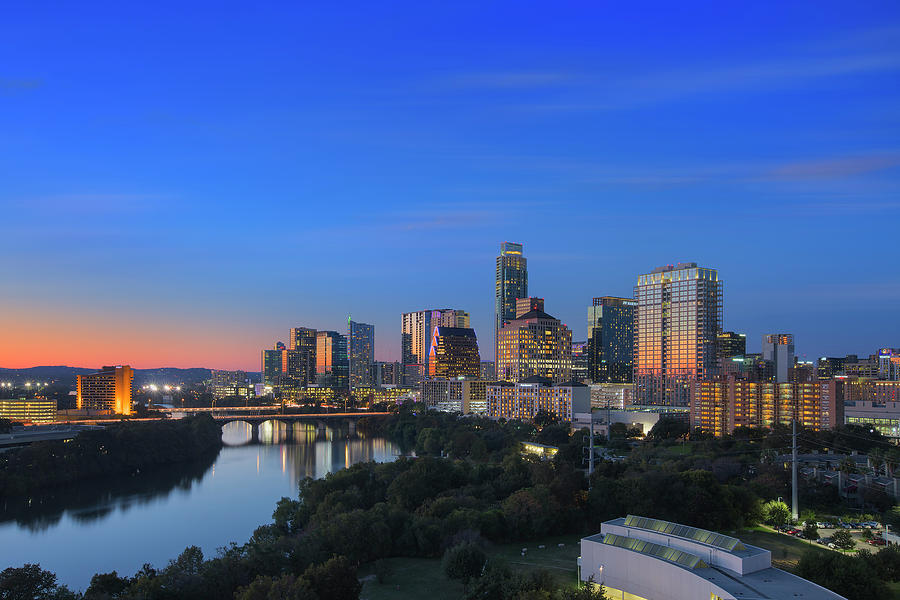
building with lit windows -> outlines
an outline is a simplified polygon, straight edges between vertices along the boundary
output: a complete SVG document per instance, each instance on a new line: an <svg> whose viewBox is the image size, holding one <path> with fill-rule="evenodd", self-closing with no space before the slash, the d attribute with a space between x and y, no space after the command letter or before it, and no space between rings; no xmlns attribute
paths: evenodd
<svg viewBox="0 0 900 600"><path fill-rule="evenodd" d="M588 349L588 343L585 341L572 341L572 379L584 383L588 381L589 362Z"/></svg>
<svg viewBox="0 0 900 600"><path fill-rule="evenodd" d="M371 373L374 362L375 336L375 325L355 322L348 318L348 333L347 342L348 346L349 376L350 388L354 390L358 388L369 387L371 383Z"/></svg>
<svg viewBox="0 0 900 600"><path fill-rule="evenodd" d="M762 348L762 353L763 359L772 362L776 382L782 383L789 381L790 369L794 367L794 339L792 334L783 334L768 334L763 337Z"/></svg>
<svg viewBox="0 0 900 600"><path fill-rule="evenodd" d="M487 417L496 418L531 420L541 410L555 414L560 421L574 422L576 413L590 413L590 391L586 385L576 382L553 384L548 378L533 376L517 383L503 381L486 383L486 399Z"/></svg>
<svg viewBox="0 0 900 600"><path fill-rule="evenodd" d="M393 386L400 386L402 383L401 372L402 374L401 364L398 362L393 362L375 361L373 365L373 383L376 389L386 385Z"/></svg>
<svg viewBox="0 0 900 600"><path fill-rule="evenodd" d="M481 371L480 378L491 381L497 379L496 374L496 361L481 361Z"/></svg>
<svg viewBox="0 0 900 600"><path fill-rule="evenodd" d="M715 269L698 267L696 263L680 263L676 266L669 265L639 276L634 292L636 302L634 360L635 394L637 403L678 406L688 406L694 383L717 374L719 367L716 344L718 335L722 330L723 285Z"/></svg>
<svg viewBox="0 0 900 600"><path fill-rule="evenodd" d="M76 409L81 410L87 410L110 411L116 414L128 415L132 414L132 384L134 375L133 370L130 366L104 366L100 371L90 374L76 376Z"/></svg>
<svg viewBox="0 0 900 600"><path fill-rule="evenodd" d="M895 439L900 439L900 381L862 380L845 380L845 404L844 409L845 423L856 425L873 427L885 436Z"/></svg>
<svg viewBox="0 0 900 600"><path fill-rule="evenodd" d="M347 338L335 331L317 331L316 364L316 381L317 385L347 392L349 388L349 364L347 344Z"/></svg>
<svg viewBox="0 0 900 600"><path fill-rule="evenodd" d="M282 342L277 342L273 349L265 349L261 351L261 373L262 383L267 386L275 386L281 384L281 377L283 373L282 366L284 361L283 354L286 349Z"/></svg>
<svg viewBox="0 0 900 600"><path fill-rule="evenodd" d="M600 533L581 539L578 563L579 580L605 587L605 597L611 600L751 600L774 599L847 600L841 596L809 581L772 567L770 551L744 543L736 538L710 531L657 519L629 515L602 523Z"/></svg>
<svg viewBox="0 0 900 600"><path fill-rule="evenodd" d="M561 321L542 311L535 310L524 314L504 325L499 334L498 341L498 379L504 381L518 382L535 375L548 378L556 383L572 380L572 339L571 332Z"/></svg>
<svg viewBox="0 0 900 600"><path fill-rule="evenodd" d="M487 381L459 378L461 379L434 379L426 381L421 384L421 400L427 408L447 412L457 412L463 414L487 414L486 393Z"/></svg>
<svg viewBox="0 0 900 600"><path fill-rule="evenodd" d="M500 255L496 259L495 316L495 360L499 361L499 350L496 346L499 342L499 334L503 327L516 318L516 311L517 299L528 298L527 260L523 255L523 248L522 244L507 242L502 242Z"/></svg>
<svg viewBox="0 0 900 600"><path fill-rule="evenodd" d="M522 315L533 310L544 311L545 302L543 298L533 297L525 297L523 298L517 298L515 302L515 317L517 318Z"/></svg>
<svg viewBox="0 0 900 600"><path fill-rule="evenodd" d="M714 378L697 383L690 407L692 426L719 436L732 433L736 427L756 428L791 424L795 417L799 424L808 429L819 430L831 429L844 422L843 381L837 380L794 382L753 381L732 376Z"/></svg>
<svg viewBox="0 0 900 600"><path fill-rule="evenodd" d="M211 370L210 388L211 392L216 399L224 398L232 396L240 396L247 397L253 394L247 390L253 389L245 371Z"/></svg>
<svg viewBox="0 0 900 600"><path fill-rule="evenodd" d="M896 381L900 379L900 349L892 348L882 348L877 351L878 363L879 379Z"/></svg>
<svg viewBox="0 0 900 600"><path fill-rule="evenodd" d="M634 328L634 320L637 304L634 299L613 297L595 297L588 309L588 341L587 346L588 368L588 379L595 383L629 383L633 382Z"/></svg>
<svg viewBox="0 0 900 600"><path fill-rule="evenodd" d="M612 408L625 409L633 404L633 392L634 388L633 384L613 383L593 383L589 385L590 391L591 405L595 408Z"/></svg>
<svg viewBox="0 0 900 600"><path fill-rule="evenodd" d="M289 346L287 356L285 357L286 365L285 373L291 380L291 385L301 387L312 385L316 383L316 369L317 333L316 329L301 327L290 328Z"/></svg>
<svg viewBox="0 0 900 600"><path fill-rule="evenodd" d="M404 372L409 372L410 376L406 382L407 385L415 384L430 373L429 365L432 338L435 327L440 326L452 328L470 328L470 315L465 311L454 309L430 309L401 314L401 360Z"/></svg>
<svg viewBox="0 0 900 600"><path fill-rule="evenodd" d="M428 365L430 378L445 378L449 379L461 377L476 378L480 377L480 356L475 331L471 328L435 326L433 330L429 353Z"/></svg>
<svg viewBox="0 0 900 600"><path fill-rule="evenodd" d="M746 335L728 331L717 334L717 355L719 360L723 365L735 357L743 357L746 353Z"/></svg>
<svg viewBox="0 0 900 600"><path fill-rule="evenodd" d="M52 423L56 420L57 405L55 400L39 397L34 398L0 399L0 418L4 418L14 422L21 423L43 424Z"/></svg>

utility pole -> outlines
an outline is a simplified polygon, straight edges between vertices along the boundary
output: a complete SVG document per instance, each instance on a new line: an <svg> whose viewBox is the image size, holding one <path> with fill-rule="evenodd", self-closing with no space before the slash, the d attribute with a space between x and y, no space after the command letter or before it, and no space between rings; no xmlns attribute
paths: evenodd
<svg viewBox="0 0 900 600"><path fill-rule="evenodd" d="M590 478L593 472L594 468L594 427L593 412L591 411L590 415L589 438L589 469L588 473L589 481L589 491L590 489Z"/></svg>
<svg viewBox="0 0 900 600"><path fill-rule="evenodd" d="M798 471L797 436L797 420L795 415L793 422L792 445L792 517L795 521L799 518L798 507Z"/></svg>

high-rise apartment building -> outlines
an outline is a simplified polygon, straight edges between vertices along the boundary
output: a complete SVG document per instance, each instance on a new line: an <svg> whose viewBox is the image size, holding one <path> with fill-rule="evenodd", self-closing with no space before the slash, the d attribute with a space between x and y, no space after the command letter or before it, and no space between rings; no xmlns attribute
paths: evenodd
<svg viewBox="0 0 900 600"><path fill-rule="evenodd" d="M337 390L345 391L349 389L349 366L347 338L335 331L317 331L316 364L316 381L319 386L327 387Z"/></svg>
<svg viewBox="0 0 900 600"><path fill-rule="evenodd" d="M794 339L792 334L781 334L770 334L763 336L762 349L762 355L764 360L772 362L774 369L775 381L779 383L789 382L790 371L794 366Z"/></svg>
<svg viewBox="0 0 900 600"><path fill-rule="evenodd" d="M573 381L584 383L588 380L589 363L588 348L588 343L585 341L572 341L572 377Z"/></svg>
<svg viewBox="0 0 900 600"><path fill-rule="evenodd" d="M696 263L680 263L676 266L659 267L650 273L640 275L634 291L637 306L634 351L635 395L637 403L677 406L688 406L693 384L716 374L719 368L716 344L718 334L722 331L723 316L722 312L723 286L715 269L698 267Z"/></svg>
<svg viewBox="0 0 900 600"><path fill-rule="evenodd" d="M415 385L419 381L411 381L414 376L425 377L429 372L429 360L433 330L437 326L456 328L470 328L470 317L466 311L445 308L410 312L401 314L401 358L404 372L409 374L407 385Z"/></svg>
<svg viewBox="0 0 900 600"><path fill-rule="evenodd" d="M134 373L130 366L105 366L98 372L85 375L77 375L76 382L76 407L80 410L108 410L117 414L128 415L132 414L132 385Z"/></svg>
<svg viewBox="0 0 900 600"><path fill-rule="evenodd" d="M375 334L374 325L356 322L348 318L348 335L347 339L348 347L350 388L354 390L363 387L368 387L372 385L371 376L372 365L374 364Z"/></svg>
<svg viewBox="0 0 900 600"><path fill-rule="evenodd" d="M384 386L400 386L402 382L401 372L402 374L401 363L397 362L374 361L373 366L373 382L376 388L380 388Z"/></svg>
<svg viewBox="0 0 900 600"><path fill-rule="evenodd" d="M496 370L496 361L481 361L481 373L480 375L482 379L490 381L497 379Z"/></svg>
<svg viewBox="0 0 900 600"><path fill-rule="evenodd" d="M430 378L454 378L461 377L478 378L480 374L480 358L475 331L471 328L435 326L433 330L429 354L428 366Z"/></svg>
<svg viewBox="0 0 900 600"><path fill-rule="evenodd" d="M495 360L499 361L499 333L505 325L516 317L516 301L520 298L528 298L527 260L523 255L523 244L504 242L501 245L501 253L496 259L495 317Z"/></svg>
<svg viewBox="0 0 900 600"><path fill-rule="evenodd" d="M588 367L588 379L596 383L629 383L633 381L634 331L634 319L637 303L634 299L614 297L595 297L588 309L588 343L587 347Z"/></svg>
<svg viewBox="0 0 900 600"><path fill-rule="evenodd" d="M843 381L837 380L794 382L753 381L728 375L698 382L691 403L691 417L692 425L718 436L732 433L736 427L771 427L777 424L788 425L796 418L799 424L807 428L817 430L830 429L844 422Z"/></svg>
<svg viewBox="0 0 900 600"><path fill-rule="evenodd" d="M542 311L535 310L524 314L504 325L498 336L498 380L517 382L535 375L548 378L555 383L567 382L572 379L572 333L561 321Z"/></svg>

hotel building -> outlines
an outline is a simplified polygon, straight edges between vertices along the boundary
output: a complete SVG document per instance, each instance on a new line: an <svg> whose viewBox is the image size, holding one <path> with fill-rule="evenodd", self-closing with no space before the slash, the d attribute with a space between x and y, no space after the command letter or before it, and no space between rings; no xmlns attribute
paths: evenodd
<svg viewBox="0 0 900 600"><path fill-rule="evenodd" d="M529 420L534 418L537 413L542 410L555 414L562 421L574 422L576 413L590 413L590 390L586 385L576 382L571 382L554 385L548 378L533 376L517 383L501 381L497 382L487 382L486 393L487 416L497 418Z"/></svg>
<svg viewBox="0 0 900 600"><path fill-rule="evenodd" d="M540 310L533 310L519 316L503 326L498 337L498 379L504 381L518 382L535 375L548 378L557 383L572 380L572 335L570 330L559 320Z"/></svg>
<svg viewBox="0 0 900 600"><path fill-rule="evenodd" d="M674 267L669 265L639 276L633 293L637 302L635 341L634 345L635 393L637 403L679 406L688 406L694 383L716 374L719 366L716 343L718 334L722 332L722 311L723 285L715 269L698 267L696 263L680 263Z"/></svg>
<svg viewBox="0 0 900 600"><path fill-rule="evenodd" d="M428 364L429 378L452 378L465 377L474 379L480 377L480 356L475 332L473 328L434 326L430 346Z"/></svg>
<svg viewBox="0 0 900 600"><path fill-rule="evenodd" d="M5 418L11 421L21 423L46 424L55 422L57 408L56 401L40 397L32 398L0 399L0 418Z"/></svg>
<svg viewBox="0 0 900 600"><path fill-rule="evenodd" d="M91 410L110 411L116 414L128 415L132 414L132 385L134 373L130 366L105 366L96 373L76 376L76 408L80 410Z"/></svg>

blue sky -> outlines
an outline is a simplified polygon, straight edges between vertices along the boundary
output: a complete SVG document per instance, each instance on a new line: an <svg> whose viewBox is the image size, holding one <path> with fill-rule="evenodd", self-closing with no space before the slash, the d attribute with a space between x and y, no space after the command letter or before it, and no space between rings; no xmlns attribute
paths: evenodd
<svg viewBox="0 0 900 600"><path fill-rule="evenodd" d="M725 284L725 327L748 334L752 351L764 332L793 331L800 355L867 354L882 346L900 346L900 274L896 257L900 206L900 9L896 2L636 3L154 3L87 3L76 5L24 2L6 8L0 27L0 253L0 365L132 363L140 367L168 365L258 369L258 352L298 325L343 330L347 315L376 325L378 359L398 359L400 312L449 306L469 310L488 359L492 332L494 258L503 239L524 243L530 269L530 290L584 339L586 307L594 295L629 295L637 275L662 264L691 260L718 269Z"/></svg>

